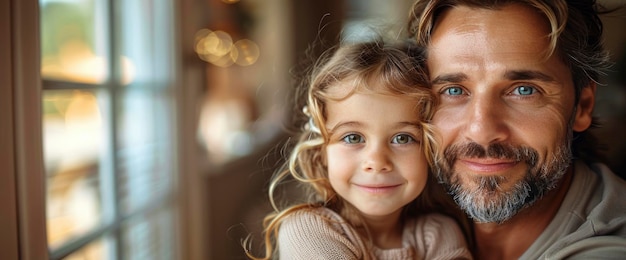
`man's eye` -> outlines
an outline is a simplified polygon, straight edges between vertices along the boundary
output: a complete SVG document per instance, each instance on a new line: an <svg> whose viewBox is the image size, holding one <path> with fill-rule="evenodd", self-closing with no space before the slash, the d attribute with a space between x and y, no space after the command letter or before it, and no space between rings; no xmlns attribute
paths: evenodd
<svg viewBox="0 0 626 260"><path fill-rule="evenodd" d="M348 134L350 135L346 135L343 139L344 142L350 144L362 143L364 142L364 138L361 136L357 134Z"/></svg>
<svg viewBox="0 0 626 260"><path fill-rule="evenodd" d="M446 88L443 93L449 95L460 95L464 94L463 91L463 89L459 87L448 87L450 88Z"/></svg>
<svg viewBox="0 0 626 260"><path fill-rule="evenodd" d="M520 87L516 87L513 91L512 94L517 95L530 95L534 94L537 90L533 87L529 86L518 86Z"/></svg>
<svg viewBox="0 0 626 260"><path fill-rule="evenodd" d="M409 143L414 142L414 138L409 135L405 134L399 134L395 136L394 136L392 140L392 143L401 144L405 144Z"/></svg>

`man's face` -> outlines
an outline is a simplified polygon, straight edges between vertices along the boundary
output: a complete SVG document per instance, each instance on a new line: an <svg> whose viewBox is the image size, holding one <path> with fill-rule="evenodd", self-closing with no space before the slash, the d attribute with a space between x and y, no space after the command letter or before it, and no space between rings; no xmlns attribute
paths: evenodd
<svg viewBox="0 0 626 260"><path fill-rule="evenodd" d="M437 164L437 172L459 205L478 222L504 222L553 187L565 172L571 159L570 144L572 130L582 131L587 128L574 113L574 89L570 69L554 55L548 59L544 58L548 43L549 27L546 20L533 10L521 5L509 5L497 10L473 9L466 7L451 8L440 17L434 29L428 52L428 65L434 93L440 98L440 104L433 120L442 135L445 160Z"/></svg>

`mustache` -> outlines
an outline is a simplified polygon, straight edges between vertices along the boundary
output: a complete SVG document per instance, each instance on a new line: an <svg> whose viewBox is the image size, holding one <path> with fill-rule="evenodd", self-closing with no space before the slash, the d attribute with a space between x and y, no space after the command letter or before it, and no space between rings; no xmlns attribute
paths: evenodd
<svg viewBox="0 0 626 260"><path fill-rule="evenodd" d="M526 146L516 146L511 144L499 143L494 143L485 148L477 143L473 142L468 142L470 143L456 144L450 146L444 150L444 158L449 166L452 166L459 157L472 158L489 158L513 160L517 162L524 162L531 168L536 168L539 158L538 152L534 149Z"/></svg>

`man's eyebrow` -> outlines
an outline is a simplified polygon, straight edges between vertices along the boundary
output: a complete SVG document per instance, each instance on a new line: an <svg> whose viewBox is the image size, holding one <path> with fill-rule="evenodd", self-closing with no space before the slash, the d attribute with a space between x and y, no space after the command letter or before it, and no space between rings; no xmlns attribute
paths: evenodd
<svg viewBox="0 0 626 260"><path fill-rule="evenodd" d="M539 71L529 70L510 70L505 72L504 78L511 80L538 80L548 82L554 82L555 80L554 78L546 74ZM452 73L450 74L446 74L440 75L434 78L430 83L434 85L438 84L451 83L459 83L464 81L468 79L467 75L463 73Z"/></svg>
<svg viewBox="0 0 626 260"><path fill-rule="evenodd" d="M510 80L538 80L547 82L551 82L555 81L554 78L548 75L538 71L528 70L512 70L505 72L505 73L504 77Z"/></svg>
<svg viewBox="0 0 626 260"><path fill-rule="evenodd" d="M451 83L459 83L464 81L468 79L467 75L463 73L453 73L451 74L446 74L440 75L431 80L431 84L436 85L436 84Z"/></svg>

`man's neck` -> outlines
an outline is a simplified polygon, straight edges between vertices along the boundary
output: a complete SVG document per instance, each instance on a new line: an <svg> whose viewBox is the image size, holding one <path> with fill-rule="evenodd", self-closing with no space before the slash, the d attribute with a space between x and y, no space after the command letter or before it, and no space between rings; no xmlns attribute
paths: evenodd
<svg viewBox="0 0 626 260"><path fill-rule="evenodd" d="M501 224L489 223L475 223L474 227L477 253L476 253L477 259L518 259L533 243L541 234L553 219L561 205L570 186L573 177L573 168L571 167L555 189L547 193L530 207L522 210L512 218Z"/></svg>

